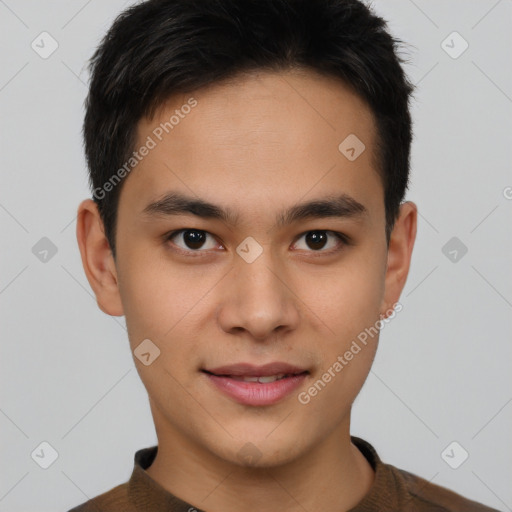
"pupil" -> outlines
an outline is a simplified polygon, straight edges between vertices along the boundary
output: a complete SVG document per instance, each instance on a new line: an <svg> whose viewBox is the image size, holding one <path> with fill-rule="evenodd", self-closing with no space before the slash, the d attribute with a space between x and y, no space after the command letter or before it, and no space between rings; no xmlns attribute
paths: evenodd
<svg viewBox="0 0 512 512"><path fill-rule="evenodd" d="M306 236L306 240L309 246L314 249L320 249L324 247L326 241L326 237L325 233L317 231L309 232Z"/></svg>
<svg viewBox="0 0 512 512"><path fill-rule="evenodd" d="M196 249L202 246L204 242L205 234L199 231L192 230L184 231L184 235L185 243L191 248Z"/></svg>

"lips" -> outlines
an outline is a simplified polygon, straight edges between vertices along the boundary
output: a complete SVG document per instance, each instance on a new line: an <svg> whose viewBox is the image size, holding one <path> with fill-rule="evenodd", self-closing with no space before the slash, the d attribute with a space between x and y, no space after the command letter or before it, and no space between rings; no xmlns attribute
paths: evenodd
<svg viewBox="0 0 512 512"><path fill-rule="evenodd" d="M256 366L248 363L242 363L202 370L215 389L239 403L248 406L269 406L279 402L303 385L310 372L300 367L281 362L275 362L260 366Z"/></svg>

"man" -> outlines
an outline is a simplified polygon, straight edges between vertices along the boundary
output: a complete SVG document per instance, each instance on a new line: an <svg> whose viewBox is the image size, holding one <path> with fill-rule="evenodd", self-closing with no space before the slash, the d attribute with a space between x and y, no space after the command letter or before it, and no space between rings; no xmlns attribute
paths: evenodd
<svg viewBox="0 0 512 512"><path fill-rule="evenodd" d="M406 281L416 233L417 209L413 202L403 202L408 183L410 146L412 137L409 101L412 90L396 53L397 41L387 32L385 22L357 0L151 0L127 9L115 22L92 59L92 77L83 132L94 198L83 201L78 210L77 233L84 269L101 309L109 315L124 315L136 367L147 390L159 445L137 451L131 480L72 510L91 511L337 511L483 511L491 509L382 462L370 444L350 434L350 409L368 374L377 348L379 328L400 308L399 297Z"/></svg>

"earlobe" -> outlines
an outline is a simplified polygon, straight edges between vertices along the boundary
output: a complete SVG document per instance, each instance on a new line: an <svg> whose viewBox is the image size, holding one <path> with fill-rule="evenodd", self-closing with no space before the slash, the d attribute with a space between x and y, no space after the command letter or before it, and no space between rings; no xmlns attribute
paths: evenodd
<svg viewBox="0 0 512 512"><path fill-rule="evenodd" d="M89 283L95 294L99 308L108 315L119 316L124 314L118 285L117 270L110 246L104 232L104 227L96 203L91 199L86 199L79 204L77 215L77 225L76 234L84 270Z"/></svg>
<svg viewBox="0 0 512 512"><path fill-rule="evenodd" d="M395 303L398 302L402 291L405 285L409 270L417 229L417 206L412 202L407 201L400 206L400 213L390 237L387 260L387 267L385 279L385 291L381 309L381 316L385 317L389 315Z"/></svg>

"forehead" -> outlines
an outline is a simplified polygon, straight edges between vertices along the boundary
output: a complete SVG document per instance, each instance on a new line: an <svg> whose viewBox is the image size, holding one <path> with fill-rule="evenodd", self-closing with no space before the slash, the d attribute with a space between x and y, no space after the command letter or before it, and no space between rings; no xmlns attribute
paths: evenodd
<svg viewBox="0 0 512 512"><path fill-rule="evenodd" d="M315 197L327 192L351 193L369 201L382 185L375 167L374 152L376 131L373 115L364 101L340 80L303 70L282 72L254 72L198 90L192 94L176 95L158 110L152 119L142 118L138 124L136 149L145 145L153 146L132 171L121 195L141 212L148 203L169 190L177 190L243 209L254 209L258 205L282 207L284 202L295 203L310 193Z"/></svg>

